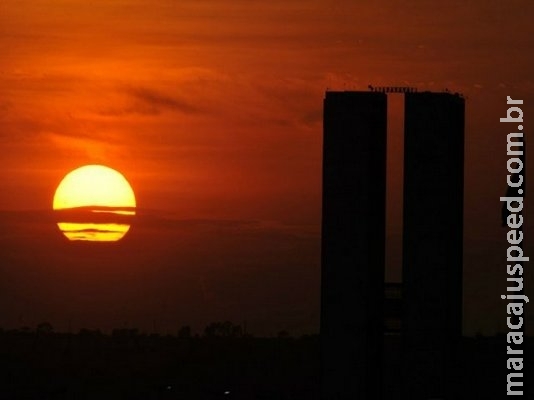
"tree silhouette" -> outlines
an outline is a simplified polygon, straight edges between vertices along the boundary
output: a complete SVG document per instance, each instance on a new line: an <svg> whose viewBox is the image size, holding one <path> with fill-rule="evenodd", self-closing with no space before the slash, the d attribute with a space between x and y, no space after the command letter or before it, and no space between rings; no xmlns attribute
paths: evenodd
<svg viewBox="0 0 534 400"><path fill-rule="evenodd" d="M36 328L36 332L39 334L49 334L53 332L53 326L48 322L42 322L38 324Z"/></svg>
<svg viewBox="0 0 534 400"><path fill-rule="evenodd" d="M191 334L191 327L187 325L181 327L178 332L178 337L181 339L190 339L192 335Z"/></svg>
<svg viewBox="0 0 534 400"><path fill-rule="evenodd" d="M216 322L210 323L205 329L203 334L207 337L241 337L243 334L242 327L239 325L235 325L229 321L222 322Z"/></svg>

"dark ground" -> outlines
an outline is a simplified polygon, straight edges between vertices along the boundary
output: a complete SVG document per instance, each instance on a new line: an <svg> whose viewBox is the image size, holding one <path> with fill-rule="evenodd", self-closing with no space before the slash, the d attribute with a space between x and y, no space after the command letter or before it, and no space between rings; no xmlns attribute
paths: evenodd
<svg viewBox="0 0 534 400"><path fill-rule="evenodd" d="M77 334L54 333L45 326L35 331L25 330L0 331L0 399L56 399L97 400L144 399L319 399L320 379L319 335L292 338L283 334L275 338L260 338L229 332L225 335L212 334L192 337L186 332L179 336L148 335L126 329L115 330L111 336L95 331L82 330ZM462 359L458 366L457 378L466 399L504 399L506 384L506 345L504 336L464 338L461 351ZM399 336L385 336L385 358L384 391L385 399L398 399L400 394L401 358ZM532 376L532 345L530 344L524 357L527 363L524 382ZM534 398L531 392L523 398Z"/></svg>

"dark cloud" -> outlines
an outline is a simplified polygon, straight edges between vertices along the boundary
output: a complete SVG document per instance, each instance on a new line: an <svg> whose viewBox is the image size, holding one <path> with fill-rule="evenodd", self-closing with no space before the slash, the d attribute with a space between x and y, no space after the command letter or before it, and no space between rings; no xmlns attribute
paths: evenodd
<svg viewBox="0 0 534 400"><path fill-rule="evenodd" d="M203 113L205 109L194 104L190 101L175 95L170 95L151 88L141 87L123 87L119 89L119 93L127 95L126 105L112 106L99 109L96 114L107 117L119 117L131 115L152 116L157 116L166 111L175 112L190 115Z"/></svg>
<svg viewBox="0 0 534 400"><path fill-rule="evenodd" d="M71 242L64 238L55 224L52 211L0 212L1 263L0 304L6 304L6 299L12 299L18 307L3 307L0 323L4 326L17 327L19 314L31 321L46 318L55 326L75 315L80 326L94 326L104 330L117 326L117 318L127 318L137 327L144 330L157 318L161 329L174 328L176 319L200 328L224 315L231 320L247 320L253 334L267 334L289 328L293 333L316 332L318 320L309 316L318 309L319 247L319 234L307 234L310 228L266 221L229 219L178 219L174 213L140 209L136 220L123 240L113 243Z"/></svg>
<svg viewBox="0 0 534 400"><path fill-rule="evenodd" d="M303 114L300 119L300 122L307 126L314 126L318 124L322 123L323 113L322 109L316 109L311 111L310 111Z"/></svg>
<svg viewBox="0 0 534 400"><path fill-rule="evenodd" d="M16 226L31 224L53 224L57 222L111 223L130 223L138 225L142 229L175 230L198 228L203 231L235 233L251 235L287 236L296 237L318 237L318 232L312 227L305 225L290 225L278 222L268 222L250 219L236 219L180 218L159 211L147 209L137 209L135 216L116 214L112 212L131 211L132 207L115 207L91 206L60 210L33 210L11 211L0 211L1 227L12 229ZM91 209L99 211L94 213Z"/></svg>
<svg viewBox="0 0 534 400"><path fill-rule="evenodd" d="M125 91L136 100L137 100L151 107L147 110L153 110L157 113L158 110L170 110L190 114L196 114L202 111L200 107L192 104L188 101L175 96L170 96L148 88L130 88Z"/></svg>

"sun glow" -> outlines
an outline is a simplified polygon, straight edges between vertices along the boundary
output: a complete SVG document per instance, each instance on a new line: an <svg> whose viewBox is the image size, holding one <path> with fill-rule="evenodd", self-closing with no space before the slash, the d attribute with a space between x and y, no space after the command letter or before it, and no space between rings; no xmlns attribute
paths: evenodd
<svg viewBox="0 0 534 400"><path fill-rule="evenodd" d="M117 171L103 165L87 165L72 171L65 176L57 188L53 200L53 209L58 213L58 226L65 236L70 240L101 241L116 241L122 238L128 231L130 227L128 217L135 215L136 199L132 188L124 176Z"/></svg>

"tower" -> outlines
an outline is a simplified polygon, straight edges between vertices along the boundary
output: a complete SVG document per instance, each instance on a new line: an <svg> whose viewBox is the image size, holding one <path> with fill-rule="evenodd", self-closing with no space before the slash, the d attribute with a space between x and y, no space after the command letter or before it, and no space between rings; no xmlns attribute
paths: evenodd
<svg viewBox="0 0 534 400"><path fill-rule="evenodd" d="M457 378L454 373L458 347L462 334L462 308L464 141L465 102L461 95L448 93L417 92L414 88L370 87L371 92L327 92L324 103L321 329L323 399L381 399L382 357L384 326L385 195L386 191L387 92L405 93L404 151L403 238L401 321L403 353L402 374L404 398L417 399L439 398L456 399Z"/></svg>
<svg viewBox="0 0 534 400"><path fill-rule="evenodd" d="M324 101L323 184L321 322L321 332L323 391L323 399L351 399L359 398L368 400L381 398L381 382L384 282L386 168L387 114L387 98L385 93L371 92L327 92Z"/></svg>
<svg viewBox="0 0 534 400"><path fill-rule="evenodd" d="M457 346L462 336L462 269L463 247L464 137L465 100L458 94L421 92L405 94L404 204L403 221L403 336L405 397L412 399L443 398L448 399L456 398L452 392L456 380L453 373Z"/></svg>

